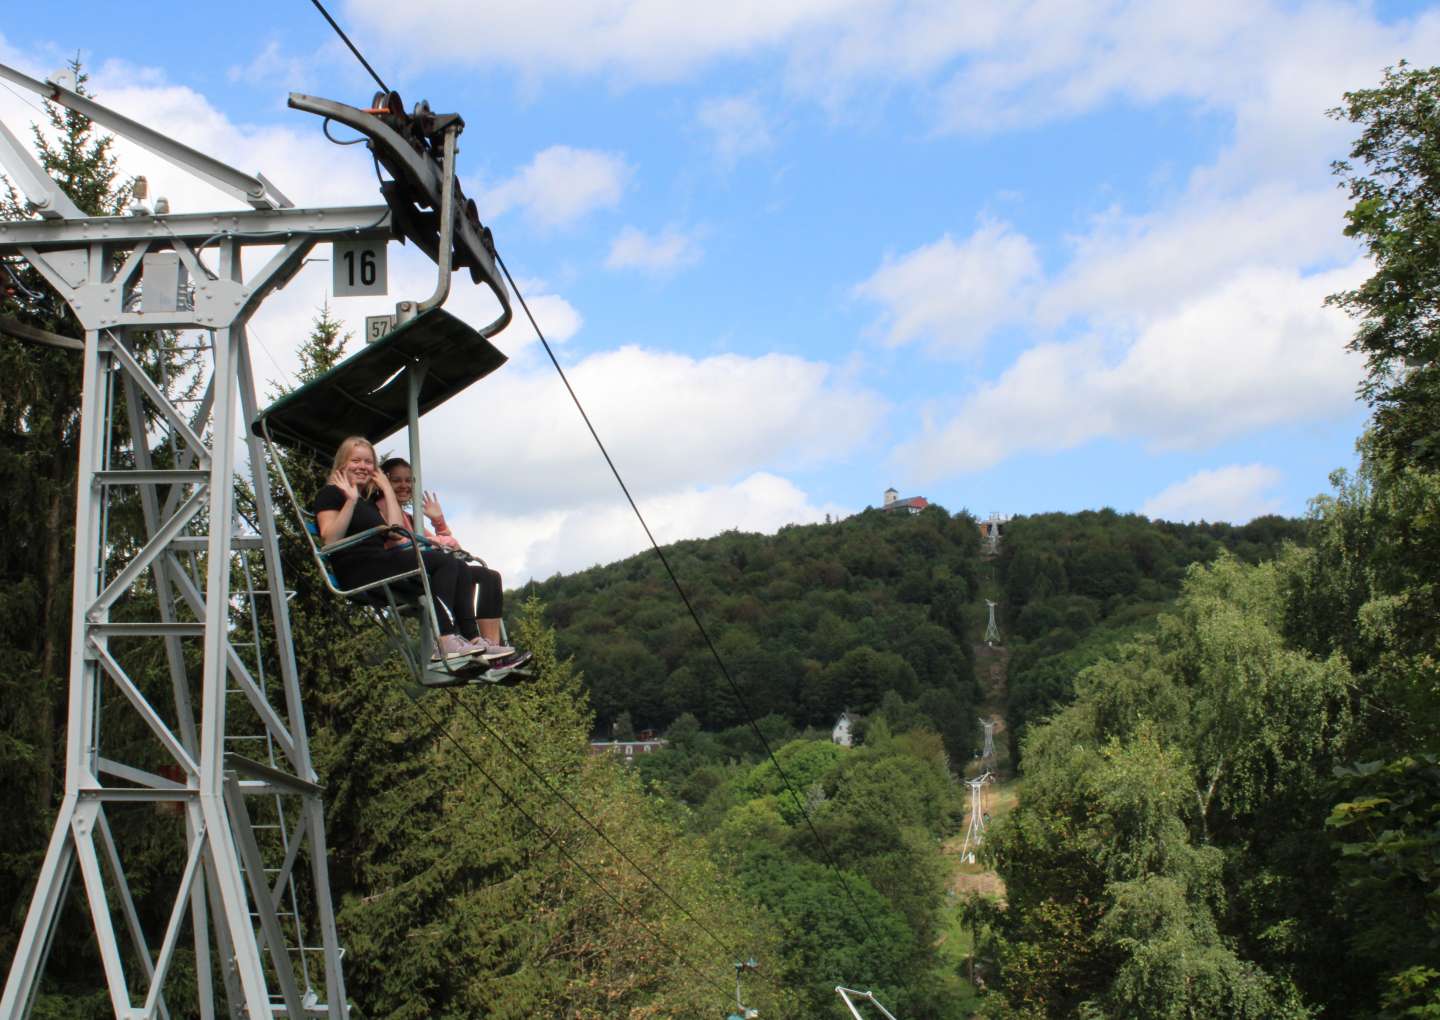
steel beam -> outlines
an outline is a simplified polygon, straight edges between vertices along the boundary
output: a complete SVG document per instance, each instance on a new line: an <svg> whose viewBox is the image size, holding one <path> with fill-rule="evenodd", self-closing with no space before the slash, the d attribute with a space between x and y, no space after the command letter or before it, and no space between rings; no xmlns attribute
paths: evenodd
<svg viewBox="0 0 1440 1020"><path fill-rule="evenodd" d="M314 240L354 239L359 240L391 240L390 210L384 205L325 208L307 208L107 217L103 216L50 221L0 221L0 252L23 245L44 252L70 249L98 242L108 245L126 245L144 241L171 242L177 241L205 247L223 238L234 238L248 245L276 245L291 236L305 235Z"/></svg>

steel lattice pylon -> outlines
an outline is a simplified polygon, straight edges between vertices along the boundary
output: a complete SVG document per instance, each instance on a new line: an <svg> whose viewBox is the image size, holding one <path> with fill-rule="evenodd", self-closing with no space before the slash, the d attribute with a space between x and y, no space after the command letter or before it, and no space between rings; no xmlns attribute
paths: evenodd
<svg viewBox="0 0 1440 1020"><path fill-rule="evenodd" d="M991 773L987 771L977 778L965 781L971 792L971 808L969 825L962 848L961 861L974 862L973 848L981 845L989 814L983 810L983 791L985 786L994 781Z"/></svg>
<svg viewBox="0 0 1440 1020"><path fill-rule="evenodd" d="M240 173L119 116L55 82L40 83L0 65L1 75L145 145L188 171L244 199L250 210L184 215L84 216L0 123L0 161L42 220L0 223L0 256L23 256L71 307L85 330L64 796L0 1003L2 1020L28 1016L71 877L79 869L114 1014L126 1018L169 1016L162 989L187 921L196 954L198 1013L211 1019L222 1000L233 1017L348 1016L328 878L322 796L310 758L263 445L247 432L243 479L253 494L258 530L244 535L235 523L238 439L258 409L245 323L265 297L294 274L315 244L341 233L356 240L389 238L387 207L297 210L267 181ZM143 931L110 819L133 804L176 807L185 830L169 921L156 947ZM139 333L196 330L210 356L205 394L192 407L172 399L168 382L136 352ZM109 508L118 489L139 491L146 541L121 561L104 532ZM264 583L247 595L265 610L266 642L236 626L234 575L253 576L245 556L254 551L263 563ZM127 761L112 755L106 724L112 702L129 710L154 740L149 749ZM135 671L146 649L164 652L170 690L163 699ZM263 264L247 274L243 254L262 243L272 249ZM158 429L175 455L157 465L150 453ZM120 416L135 440L128 450L117 446ZM262 648L268 644L279 670L264 673ZM142 600L155 608L145 619L131 619ZM202 256L207 248L219 256L213 271ZM224 1000L213 985L212 968L220 974Z"/></svg>
<svg viewBox="0 0 1440 1020"><path fill-rule="evenodd" d="M998 603L986 599L986 604L988 608L988 620L984 638L986 644L991 646L1001 642L1001 636L998 627L995 612Z"/></svg>

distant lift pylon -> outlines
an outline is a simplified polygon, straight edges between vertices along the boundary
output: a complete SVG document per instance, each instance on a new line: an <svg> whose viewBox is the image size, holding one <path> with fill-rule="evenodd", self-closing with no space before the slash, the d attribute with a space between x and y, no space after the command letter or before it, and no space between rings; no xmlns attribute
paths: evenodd
<svg viewBox="0 0 1440 1020"><path fill-rule="evenodd" d="M896 1020L896 1017L881 1004L872 991L868 990L863 992L838 985L835 990L855 1020L864 1020L856 1002L868 1002L887 1020Z"/></svg>
<svg viewBox="0 0 1440 1020"><path fill-rule="evenodd" d="M260 415L247 335L247 321L265 298L292 278L316 244L340 240L384 246L395 237L414 242L437 261L437 285L428 299L397 305L397 326L439 308L448 294L452 269L463 268L496 295L499 317L480 331L455 331L461 339L494 335L510 318L509 294L497 275L493 243L453 176L460 117L434 114L423 104L407 115L392 92L365 109L294 95L290 104L361 130L391 179L383 183L385 205L298 209L263 176L243 173L81 96L61 75L42 82L0 64L1 78L92 119L241 201L247 208L216 212L86 216L0 123L0 163L40 219L0 222L0 258L24 258L69 305L85 331L70 648L64 796L0 1000L0 1020L29 1016L72 876L81 878L114 1016L128 1020L170 1016L167 979L186 928L196 958L192 1008L202 1019L349 1016L327 869L322 791L310 757L264 445L246 426ZM110 820L134 804L147 808L148 825L183 825L183 852L173 865L172 906L163 932L145 932L126 877L126 850ZM143 337L158 331L198 331L211 358L202 400L179 402L139 349ZM242 636L234 618L236 565L252 551L264 562L249 602L264 605L268 642ZM138 550L118 550L104 535L112 498L120 491L138 492L147 536ZM397 427L414 423L423 396L431 407L474 379L428 382L421 364L411 366ZM245 532L235 514L236 440L245 435L244 480L254 497L258 528ZM117 711L130 713L152 740L146 749L122 748L105 724ZM160 653L169 675L157 688L139 670ZM158 430L174 455L157 464L147 442ZM412 459L419 491L418 429L411 427ZM258 657L271 646L279 666L267 672ZM259 247L263 260L246 267L244 256Z"/></svg>

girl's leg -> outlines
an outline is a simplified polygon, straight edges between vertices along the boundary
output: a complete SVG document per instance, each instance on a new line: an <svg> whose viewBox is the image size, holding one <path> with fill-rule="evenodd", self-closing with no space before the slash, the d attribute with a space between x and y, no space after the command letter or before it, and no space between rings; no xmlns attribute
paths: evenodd
<svg viewBox="0 0 1440 1020"><path fill-rule="evenodd" d="M473 581L477 595L476 617L480 635L488 642L494 644L502 644L500 623L503 615L503 583L498 572L476 564L471 564L468 571Z"/></svg>
<svg viewBox="0 0 1440 1020"><path fill-rule="evenodd" d="M454 634L460 629L460 623L466 611L464 606L458 606L453 603L462 572L460 562L447 554L432 551L421 553L428 576L441 635ZM473 622L473 602L471 612Z"/></svg>
<svg viewBox="0 0 1440 1020"><path fill-rule="evenodd" d="M482 634L477 625L476 612L476 582L466 564L451 557L456 566L456 575L453 589L453 600L452 604L455 608L456 624L458 632L468 640L473 640Z"/></svg>

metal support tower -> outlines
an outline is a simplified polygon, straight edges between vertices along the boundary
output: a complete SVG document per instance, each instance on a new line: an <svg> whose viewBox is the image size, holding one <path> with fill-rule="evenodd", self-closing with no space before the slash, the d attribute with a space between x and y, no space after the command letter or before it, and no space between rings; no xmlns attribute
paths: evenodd
<svg viewBox="0 0 1440 1020"><path fill-rule="evenodd" d="M997 603L986 599L989 614L984 639L989 647L1002 642L996 619L995 611Z"/></svg>
<svg viewBox="0 0 1440 1020"><path fill-rule="evenodd" d="M984 830L988 822L988 816L983 807L983 788L994 780L992 774L987 771L977 778L965 781L970 790L971 809L969 826L962 848L961 860L973 863L975 859L973 849L982 843Z"/></svg>
<svg viewBox="0 0 1440 1020"><path fill-rule="evenodd" d="M292 276L317 242L390 238L387 206L298 210L263 177L243 174L50 81L40 82L0 65L0 76L83 114L239 198L251 208L217 213L94 217L84 215L0 124L0 163L42 219L0 223L0 255L24 257L68 303L85 330L64 796L0 1002L0 1020L28 1016L72 877L78 869L116 1018L170 1016L162 991L187 921L197 963L193 1009L209 1020L223 1001L231 1017L347 1017L348 1011L328 878L322 797L309 752L263 444L243 430L258 410L246 325L257 305ZM170 805L184 831L174 870L173 907L158 943L142 929L111 820L136 805L156 818ZM195 331L211 355L203 399L183 404L137 349L137 337L153 331ZM250 596L263 600L267 642L279 671L264 673L259 636L237 627L239 555L258 550L264 576ZM123 551L107 541L105 521L119 491L138 492L148 540ZM259 530L243 535L234 521L237 474L252 492ZM150 747L121 752L112 732L125 712L151 735ZM140 674L141 663L159 655L169 676L159 684ZM157 435L175 452L157 464L150 455ZM126 421L133 443L122 449L116 420ZM245 264L247 248L267 247L252 267Z"/></svg>
<svg viewBox="0 0 1440 1020"><path fill-rule="evenodd" d="M870 989L863 992L837 985L835 990L855 1020L864 1020L861 1013L856 1004L857 1000L867 1002L874 1006L886 1020L896 1020L895 1016L882 1005Z"/></svg>
<svg viewBox="0 0 1440 1020"><path fill-rule="evenodd" d="M994 735L996 728L996 723L994 719L986 719L982 717L980 721L983 729L984 738L981 756L981 761L992 761L995 755Z"/></svg>

